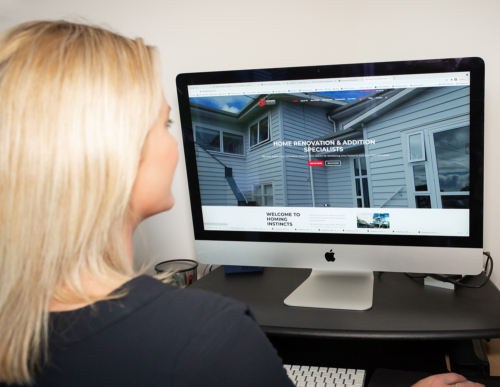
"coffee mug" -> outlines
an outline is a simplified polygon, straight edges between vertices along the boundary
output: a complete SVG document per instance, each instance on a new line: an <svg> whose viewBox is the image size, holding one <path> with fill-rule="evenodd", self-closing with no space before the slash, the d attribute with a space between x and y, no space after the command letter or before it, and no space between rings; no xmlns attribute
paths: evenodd
<svg viewBox="0 0 500 387"><path fill-rule="evenodd" d="M165 261L160 263L155 266L155 270L158 275L165 273L166 277L161 279L171 284L177 286L184 288L190 285L197 280L197 272L198 262L191 260L184 259L175 260Z"/></svg>

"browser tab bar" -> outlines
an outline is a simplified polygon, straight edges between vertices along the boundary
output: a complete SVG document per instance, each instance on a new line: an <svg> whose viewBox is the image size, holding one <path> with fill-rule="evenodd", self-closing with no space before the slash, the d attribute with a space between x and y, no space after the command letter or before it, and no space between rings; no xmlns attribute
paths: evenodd
<svg viewBox="0 0 500 387"><path fill-rule="evenodd" d="M296 93L312 93L321 94L321 92L329 92L337 90L364 90L368 89L379 90L402 88L425 87L454 86L470 84L470 72L456 72L454 73L420 74L391 76L379 76L344 78L333 78L309 80L272 81L268 82L204 85L188 86L189 96L192 97L224 95L255 95L283 93L287 94Z"/></svg>

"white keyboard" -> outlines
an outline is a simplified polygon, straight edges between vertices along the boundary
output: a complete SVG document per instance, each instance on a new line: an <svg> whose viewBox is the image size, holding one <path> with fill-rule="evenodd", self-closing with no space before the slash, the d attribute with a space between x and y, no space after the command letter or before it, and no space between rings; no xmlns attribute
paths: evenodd
<svg viewBox="0 0 500 387"><path fill-rule="evenodd" d="M345 387L350 386L363 387L365 384L365 370L324 367L305 366L293 365L283 365L289 377L296 386L301 387Z"/></svg>

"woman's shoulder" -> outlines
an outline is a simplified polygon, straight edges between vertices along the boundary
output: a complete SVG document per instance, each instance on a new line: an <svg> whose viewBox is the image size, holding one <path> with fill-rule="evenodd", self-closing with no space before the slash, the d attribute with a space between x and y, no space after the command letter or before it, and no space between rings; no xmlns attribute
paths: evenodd
<svg viewBox="0 0 500 387"><path fill-rule="evenodd" d="M248 386L281 386L289 383L276 352L256 323L247 306L241 302L209 292L193 289L181 289L147 276L140 276L130 281L117 291L125 290L125 295L117 299L99 302L79 311L57 314L65 320L59 320L62 334L52 334L53 362L56 367L46 376L64 379L64 375L57 369L72 369L83 375L79 385L94 385L96 375L105 375L112 385L161 385L182 385L227 386L231 385ZM45 383L42 375L40 386L50 385ZM123 364L134 364L134 367L123 367Z"/></svg>
<svg viewBox="0 0 500 387"><path fill-rule="evenodd" d="M52 341L56 346L69 344L86 339L91 336L98 337L103 330L107 336L113 332L119 332L126 333L125 337L133 338L141 332L150 334L154 333L157 341L172 341L172 332L176 332L174 340L181 342L188 339L191 334L222 314L226 316L244 316L254 319L246 305L238 301L210 292L192 289L184 289L164 283L150 276L143 275L136 277L112 293L125 294L117 298L98 302L90 306L70 312L51 313L52 327ZM220 323L218 326L223 329Z"/></svg>
<svg viewBox="0 0 500 387"><path fill-rule="evenodd" d="M214 293L202 290L188 288L184 289L168 284L166 284L152 277L146 276L140 276L130 282L131 287L129 297L132 299L137 298L148 304L155 309L159 308L173 313L188 314L192 319L196 315L198 319L204 320L212 318L216 315L223 312L225 313L229 310L235 313L241 313L245 314L249 313L248 307L242 302Z"/></svg>
<svg viewBox="0 0 500 387"><path fill-rule="evenodd" d="M220 311L229 307L238 307L243 309L247 309L246 305L240 301L214 293L203 290L188 288L181 288L161 281L153 277L142 275L129 282L130 291L139 295L141 299L145 300L149 296L156 294L159 296L149 302L161 304L170 307L182 307L187 306L198 307L202 313L206 313L210 311L215 312Z"/></svg>

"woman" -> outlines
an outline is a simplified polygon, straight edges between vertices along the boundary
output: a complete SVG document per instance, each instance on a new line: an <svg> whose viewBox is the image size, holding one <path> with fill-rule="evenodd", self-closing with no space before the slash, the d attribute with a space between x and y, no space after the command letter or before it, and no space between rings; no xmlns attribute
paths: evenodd
<svg viewBox="0 0 500 387"><path fill-rule="evenodd" d="M145 276L137 276L132 269L132 233L143 219L171 208L175 204L170 188L178 156L176 140L168 131L169 108L162 94L157 51L139 39L131 40L99 28L59 21L25 23L0 35L0 197L2 204L0 211L0 385L33 383L38 386L291 386L276 353L255 323L249 310L240 303L203 292L181 290ZM464 378L450 373L447 380L436 377L420 382L418 387L463 384Z"/></svg>

